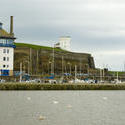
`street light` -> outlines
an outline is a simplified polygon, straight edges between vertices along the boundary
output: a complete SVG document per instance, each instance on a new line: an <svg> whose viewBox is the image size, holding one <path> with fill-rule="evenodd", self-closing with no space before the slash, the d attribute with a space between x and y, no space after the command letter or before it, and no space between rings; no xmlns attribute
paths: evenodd
<svg viewBox="0 0 125 125"><path fill-rule="evenodd" d="M100 69L100 82L102 82L102 69Z"/></svg>
<svg viewBox="0 0 125 125"><path fill-rule="evenodd" d="M48 72L49 73L53 74L52 73L52 63L53 62L49 61ZM49 71L50 67L51 65L51 71Z"/></svg>
<svg viewBox="0 0 125 125"><path fill-rule="evenodd" d="M69 61L68 63L70 70L70 76L71 74L71 63Z"/></svg>
<svg viewBox="0 0 125 125"><path fill-rule="evenodd" d="M30 71L30 67L29 63L30 63L28 60L24 61L28 64L28 68L27 72L29 75ZM24 64L24 66L25 66L25 65Z"/></svg>
<svg viewBox="0 0 125 125"><path fill-rule="evenodd" d="M89 66L90 65L86 64L87 68L87 73L89 77Z"/></svg>
<svg viewBox="0 0 125 125"><path fill-rule="evenodd" d="M22 62L20 62L20 82L22 82Z"/></svg>
<svg viewBox="0 0 125 125"><path fill-rule="evenodd" d="M77 65L75 65L75 82L76 84L77 74Z"/></svg>
<svg viewBox="0 0 125 125"><path fill-rule="evenodd" d="M62 55L62 76L63 78L63 73L64 73L63 69L64 63L64 59Z"/></svg>
<svg viewBox="0 0 125 125"><path fill-rule="evenodd" d="M54 68L55 61L54 63L55 59L55 54L54 47L55 49L55 45L54 42L52 47L53 49L53 57L52 64L52 68L51 72L54 76L54 71L55 73L54 69L55 67Z"/></svg>
<svg viewBox="0 0 125 125"><path fill-rule="evenodd" d="M80 60L80 80L81 78L81 67L82 69L81 58Z"/></svg>

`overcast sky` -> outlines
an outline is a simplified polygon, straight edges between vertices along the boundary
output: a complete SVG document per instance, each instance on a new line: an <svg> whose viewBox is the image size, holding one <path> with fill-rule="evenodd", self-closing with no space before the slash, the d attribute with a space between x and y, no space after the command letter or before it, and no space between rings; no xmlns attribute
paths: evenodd
<svg viewBox="0 0 125 125"><path fill-rule="evenodd" d="M24 42L48 46L52 46L53 42L52 41L58 42L58 38L61 36L71 36L72 40L71 46L72 50L78 52L91 53L95 61L96 67L107 67L112 70L124 70L125 56L125 0L1 0L0 5L0 21L4 24L4 28L9 31L9 18L12 14L14 17L14 31L17 38L16 42Z"/></svg>

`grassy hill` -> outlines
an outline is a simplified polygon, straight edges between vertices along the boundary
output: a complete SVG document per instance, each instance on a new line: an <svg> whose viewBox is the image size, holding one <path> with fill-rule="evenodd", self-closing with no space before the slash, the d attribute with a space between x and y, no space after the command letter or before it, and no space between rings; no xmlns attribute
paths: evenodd
<svg viewBox="0 0 125 125"><path fill-rule="evenodd" d="M13 43L18 47L26 47L31 48L36 50L43 49L48 50L52 50L53 48L52 47L44 46L37 45L25 43ZM54 50L59 51L67 52L65 51L67 50L63 50L58 48L54 48Z"/></svg>
<svg viewBox="0 0 125 125"><path fill-rule="evenodd" d="M119 71L109 71L107 72L111 75L113 75L117 76L117 72L119 76L125 75L125 72Z"/></svg>
<svg viewBox="0 0 125 125"><path fill-rule="evenodd" d="M62 73L62 60L63 62L63 68L64 72L68 72L72 71L73 74L74 72L74 68L76 64L77 66L77 71L80 71L80 65L81 67L82 72L87 72L87 68L89 67L91 69L95 69L95 66L93 56L92 58L91 54L83 53L77 53L63 50L58 48L54 48L54 66L52 65L53 61L53 48L51 47L36 45L24 43L15 43L16 47L14 53L14 69L15 71L19 71L20 69L20 62L24 63L23 64L23 71L24 69L27 73L29 68L31 74L50 74L51 70L52 71L53 66L54 68L54 69L57 74Z"/></svg>

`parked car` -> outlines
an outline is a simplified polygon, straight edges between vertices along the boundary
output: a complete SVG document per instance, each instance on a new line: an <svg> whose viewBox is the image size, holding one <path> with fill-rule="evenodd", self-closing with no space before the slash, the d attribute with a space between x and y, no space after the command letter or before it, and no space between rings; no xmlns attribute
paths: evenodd
<svg viewBox="0 0 125 125"><path fill-rule="evenodd" d="M57 84L57 81L52 79L53 80L49 80L49 83L52 83Z"/></svg>
<svg viewBox="0 0 125 125"><path fill-rule="evenodd" d="M32 80L27 80L24 82L31 83L41 83L41 80L39 79L34 79Z"/></svg>
<svg viewBox="0 0 125 125"><path fill-rule="evenodd" d="M2 83L7 82L3 79L0 79L0 83Z"/></svg>
<svg viewBox="0 0 125 125"><path fill-rule="evenodd" d="M74 80L70 80L69 83L74 83Z"/></svg>

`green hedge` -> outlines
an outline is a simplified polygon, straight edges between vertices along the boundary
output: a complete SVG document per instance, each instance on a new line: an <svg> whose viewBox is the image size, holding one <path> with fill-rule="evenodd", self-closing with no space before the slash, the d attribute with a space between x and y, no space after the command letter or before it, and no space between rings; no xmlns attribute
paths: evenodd
<svg viewBox="0 0 125 125"><path fill-rule="evenodd" d="M29 83L0 83L0 90L125 90L125 84L74 84L76 83L72 84L45 84Z"/></svg>

